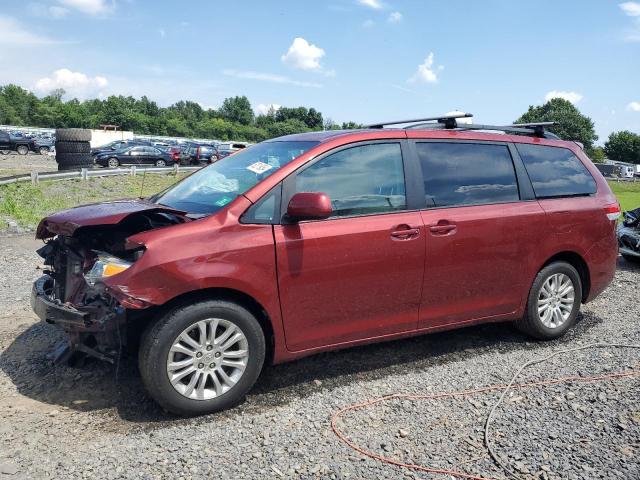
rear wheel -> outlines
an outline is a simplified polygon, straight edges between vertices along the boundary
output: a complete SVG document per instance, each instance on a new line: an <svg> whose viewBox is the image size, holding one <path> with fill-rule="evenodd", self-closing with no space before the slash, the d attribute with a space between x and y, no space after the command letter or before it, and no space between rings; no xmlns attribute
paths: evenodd
<svg viewBox="0 0 640 480"><path fill-rule="evenodd" d="M144 333L139 354L139 366L143 383L150 394L163 408L180 415L199 415L230 408L239 402L254 384L262 368L265 355L265 339L259 323L251 313L239 305L225 301L206 301L181 307L170 311Z"/></svg>
<svg viewBox="0 0 640 480"><path fill-rule="evenodd" d="M44 146L40 146L42 147L39 147L39 151L40 155L47 155L49 151L49 147Z"/></svg>
<svg viewBox="0 0 640 480"><path fill-rule="evenodd" d="M155 166L158 167L165 167L166 165L166 161L162 159L158 159L157 161L156 159Z"/></svg>
<svg viewBox="0 0 640 480"><path fill-rule="evenodd" d="M536 277L531 288L524 317L516 322L516 326L522 331L538 339L547 340L558 338L563 335L574 324L580 308L582 293L582 284L579 274L573 266L565 262L554 262L541 270Z"/></svg>
<svg viewBox="0 0 640 480"><path fill-rule="evenodd" d="M28 155L26 154L30 151L29 150L28 146L24 145L18 145L16 149L17 153L21 155Z"/></svg>

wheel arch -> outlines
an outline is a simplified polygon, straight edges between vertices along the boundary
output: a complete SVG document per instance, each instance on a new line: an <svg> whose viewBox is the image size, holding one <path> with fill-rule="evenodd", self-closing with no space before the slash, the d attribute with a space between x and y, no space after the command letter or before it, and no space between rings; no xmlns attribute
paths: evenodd
<svg viewBox="0 0 640 480"><path fill-rule="evenodd" d="M563 251L555 254L545 261L538 270L539 271L550 264L559 261L563 261L568 263L574 267L578 271L582 284L582 297L581 301L584 302L588 297L591 286L591 277L588 265L582 256L574 251Z"/></svg>
<svg viewBox="0 0 640 480"><path fill-rule="evenodd" d="M135 330L134 335L139 335L151 324L156 322L165 312L187 305L208 300L223 300L235 303L247 309L258 321L265 337L266 351L265 363L272 362L275 349L275 342L274 331L271 319L266 310L256 299L244 292L231 288L213 287L199 290L195 290L183 293L171 299L161 306L155 307L140 319L135 322L139 324ZM135 341L136 345L140 339L136 339Z"/></svg>

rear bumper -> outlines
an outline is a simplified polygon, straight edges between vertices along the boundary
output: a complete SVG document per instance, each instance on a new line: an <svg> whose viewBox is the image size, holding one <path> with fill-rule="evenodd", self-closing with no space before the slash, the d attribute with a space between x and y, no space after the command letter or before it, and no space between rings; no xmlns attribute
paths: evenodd
<svg viewBox="0 0 640 480"><path fill-rule="evenodd" d="M31 305L33 310L41 321L60 325L67 330L82 330L87 329L90 325L89 312L85 312L68 305L65 305L54 300L46 293L53 280L49 275L45 275L34 282L31 295Z"/></svg>

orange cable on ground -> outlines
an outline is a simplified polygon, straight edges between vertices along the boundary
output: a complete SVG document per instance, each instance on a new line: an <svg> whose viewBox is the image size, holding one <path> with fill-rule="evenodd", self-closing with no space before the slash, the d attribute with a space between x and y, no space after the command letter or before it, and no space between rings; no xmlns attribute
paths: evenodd
<svg viewBox="0 0 640 480"><path fill-rule="evenodd" d="M499 390L504 391L497 403L492 408L485 427L485 439L491 458L510 475L515 477L505 466L497 460L488 441L488 430L491 417L498 406L510 388L525 388L538 387L570 382L576 382L585 383L636 377L640 376L640 370L636 370L584 377L580 376L572 376L556 378L547 380L516 384L513 382L527 366L542 362L560 354L591 348L619 347L624 348L640 348L640 345L614 344L597 343L562 351L556 352L546 357L528 362L522 366L512 378L511 382L507 384L496 384L469 390L428 394L394 394L359 403L349 405L340 409L331 416L331 429L338 438L350 448L367 457L389 464L413 470L434 474L448 475L471 480L496 480L491 478L479 476L458 471L402 462L398 460L380 455L365 449L352 442L337 426L337 421L346 413L379 403L396 399L421 400L431 400L472 395Z"/></svg>

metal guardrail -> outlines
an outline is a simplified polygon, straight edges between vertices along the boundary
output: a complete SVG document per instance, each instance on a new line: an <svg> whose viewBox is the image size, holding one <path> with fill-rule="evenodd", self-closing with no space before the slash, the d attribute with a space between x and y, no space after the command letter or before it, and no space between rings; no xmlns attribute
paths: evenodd
<svg viewBox="0 0 640 480"><path fill-rule="evenodd" d="M87 180L93 177L98 177L124 175L136 176L137 174L154 173L162 173L167 174L172 173L176 174L180 172L193 172L203 167L199 166L187 167L176 164L172 167L152 167L142 168L135 166L110 169L103 168L99 169L93 169L85 168L78 170L43 172L32 172L29 174L17 175L0 178L0 185L29 181L33 184L37 184L41 181L48 180L76 179Z"/></svg>

